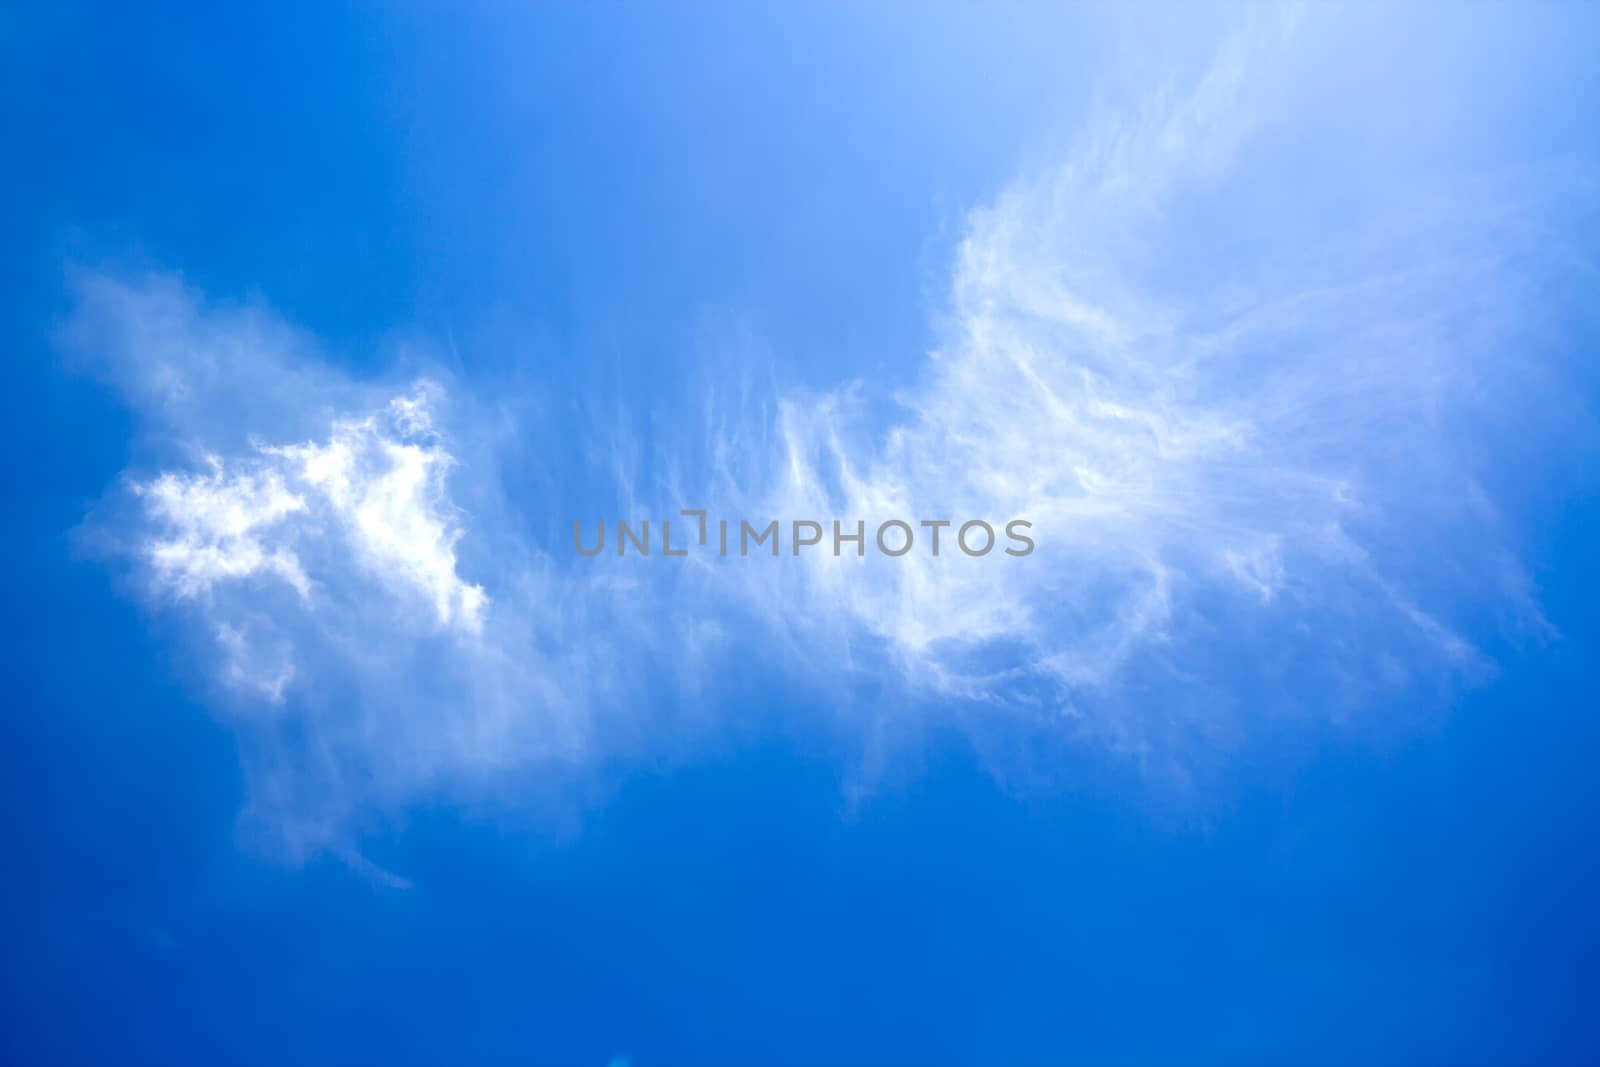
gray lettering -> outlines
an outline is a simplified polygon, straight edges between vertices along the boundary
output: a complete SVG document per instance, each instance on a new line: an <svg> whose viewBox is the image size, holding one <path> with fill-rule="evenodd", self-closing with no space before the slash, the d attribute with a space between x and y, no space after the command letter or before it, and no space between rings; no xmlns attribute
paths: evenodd
<svg viewBox="0 0 1600 1067"><path fill-rule="evenodd" d="M986 555L995 545L995 532L992 526L983 520L972 520L962 525L958 532L958 543L963 553L975 557ZM981 551L974 551L968 547L966 539L968 531L975 527L981 527L987 535L987 540Z"/></svg>
<svg viewBox="0 0 1600 1067"><path fill-rule="evenodd" d="M1019 557L1030 555L1034 550L1035 544L1032 538L1015 532L1014 528L1019 527L1031 530L1033 525L1030 521L1018 519L1007 523L1006 532L1008 538L1025 545L1021 551L1009 547L1005 550L1008 555Z"/></svg>
<svg viewBox="0 0 1600 1067"><path fill-rule="evenodd" d="M807 520L797 520L793 522L792 536L792 554L798 556L802 547L814 545L820 543L823 533L823 528L818 522ZM809 527L815 532L814 536L806 540L801 540L800 529L803 525Z"/></svg>
<svg viewBox="0 0 1600 1067"><path fill-rule="evenodd" d="M857 520L857 532L853 535L842 534L840 520L833 520L833 556L838 557L841 553L841 543L851 541L855 543L858 557L864 556L865 550L864 537L865 520Z"/></svg>
<svg viewBox="0 0 1600 1067"><path fill-rule="evenodd" d="M770 538L771 542L771 554L776 557L779 551L778 536L778 521L774 520L755 538L755 542L758 547ZM748 556L749 548L748 538L757 531L746 521L741 519L741 556Z"/></svg>
<svg viewBox="0 0 1600 1067"><path fill-rule="evenodd" d="M909 524L900 520L889 520L880 525L876 534L876 541L880 552L891 557L903 556L912 549L914 534ZM892 527L897 527L904 531L904 544L898 551L892 551L885 545L884 531Z"/></svg>

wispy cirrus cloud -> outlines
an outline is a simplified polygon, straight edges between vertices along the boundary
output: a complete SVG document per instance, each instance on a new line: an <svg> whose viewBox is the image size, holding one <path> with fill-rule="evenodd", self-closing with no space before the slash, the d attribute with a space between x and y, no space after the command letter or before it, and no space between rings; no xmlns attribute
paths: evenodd
<svg viewBox="0 0 1600 1067"><path fill-rule="evenodd" d="M194 644L196 673L216 686L213 703L237 728L252 787L251 814L271 845L293 855L338 846L361 816L440 789L470 799L508 770L567 767L589 748L591 716L628 672L608 634L628 629L613 590L560 576L537 546L506 552L492 575L471 576L456 551L474 518L460 502L461 485L485 508L501 500L492 446L451 436L441 422L470 403L429 378L362 383L334 370L311 339L262 308L210 304L171 275L84 274L78 279L79 303L61 336L74 358L120 388L141 417L142 448L164 467L151 474L131 472L90 524L96 540L130 562L138 587ZM498 533L478 523L479 544ZM563 635L589 631L581 648Z"/></svg>
<svg viewBox="0 0 1600 1067"><path fill-rule="evenodd" d="M1476 636L1548 633L1490 484L1507 472L1479 443L1494 434L1543 436L1548 448L1587 418L1565 406L1559 383L1568 355L1548 337L1551 308L1532 279L1568 279L1583 257L1573 239L1549 241L1550 218L1592 194L1593 185L1574 173L1437 173L1421 186L1403 164L1362 162L1336 140L1308 144L1328 117L1293 25L1271 20L1238 33L1184 92L1162 87L1140 105L1092 120L1066 163L1019 179L970 215L953 270L944 338L887 423L871 418L861 382L823 396L789 395L773 405L772 429L734 429L718 454L738 457L720 475L725 491L761 484L745 503L756 511L819 517L1032 520L1040 548L1029 558L812 558L807 567L752 575L748 590L773 618L792 618L797 640L832 639L896 666L924 689L1072 721L1121 747L1184 762L1195 734L1236 736L1246 729L1238 694L1256 690L1275 709L1344 714L1416 683L1429 689L1491 669ZM1285 168L1336 174L1365 191L1353 226L1323 224L1315 190L1273 202L1259 191Z"/></svg>
<svg viewBox="0 0 1600 1067"><path fill-rule="evenodd" d="M337 846L353 821L435 790L457 796L583 756L637 732L636 693L700 656L771 660L773 647L794 653L790 676L884 678L895 692L1075 724L1101 742L1177 764L1286 706L1346 715L1384 690L1475 675L1490 663L1477 635L1490 615L1531 634L1543 627L1510 520L1496 501L1497 457L1477 446L1488 434L1551 435L1564 368L1535 279L1593 269L1569 244L1532 241L1556 211L1594 191L1583 175L1482 174L1399 180L1340 148L1282 134L1324 119L1289 25L1268 20L1236 36L1189 82L1092 118L1063 164L1018 178L970 216L954 259L939 346L900 383L851 382L826 395L744 395L712 425L710 458L651 493L625 472L616 491L634 518L672 516L681 505L757 519L1029 519L1039 548L1030 556L808 557L628 568L530 542L497 476L498 450L533 442L484 435L472 384L435 374L364 382L334 368L314 341L264 309L212 305L171 277L84 274L63 345L128 398L160 469L127 476L129 508L109 521L150 597L196 620L253 775L252 806L295 851ZM1337 225L1315 217L1341 200L1263 197L1283 173L1331 173L1366 192ZM875 418L873 400L897 388L893 415ZM632 455L620 438L597 454Z"/></svg>

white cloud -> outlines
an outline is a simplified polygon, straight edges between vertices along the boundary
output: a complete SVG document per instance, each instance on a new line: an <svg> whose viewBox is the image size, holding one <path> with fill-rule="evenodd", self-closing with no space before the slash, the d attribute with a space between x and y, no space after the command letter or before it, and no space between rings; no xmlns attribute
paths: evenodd
<svg viewBox="0 0 1600 1067"><path fill-rule="evenodd" d="M209 304L173 278L87 274L77 278L80 301L62 336L72 356L121 389L140 420L140 451L162 461L154 475L129 474L125 507L114 497L93 519L101 539L133 561L153 604L192 638L192 672L212 684L216 709L237 724L251 791L248 815L268 846L292 857L328 847L346 848L354 825L436 789L467 800L519 772L557 773L589 749L593 729L629 672L610 635L632 625L618 592L556 574L548 556L508 532L492 443L448 436L449 415L472 404L433 379L393 383L355 381L330 369L314 343L264 310ZM469 576L457 551L473 520L459 501L461 487L501 523L476 528L481 559L502 552L492 573Z"/></svg>
<svg viewBox="0 0 1600 1067"><path fill-rule="evenodd" d="M224 681L232 687L274 704L282 703L287 688L294 678L294 666L287 649L280 644L276 648L264 647L261 641L250 641L244 632L232 624L221 622L215 627L215 638L222 655L221 673Z"/></svg>
<svg viewBox="0 0 1600 1067"><path fill-rule="evenodd" d="M395 397L382 412L336 422L327 441L262 448L263 455L284 465L289 478L322 506L338 534L348 541L357 565L380 578L388 588L400 594L420 594L430 602L438 623L473 634L481 632L487 596L481 586L458 577L455 544L463 534L446 491L446 476L454 459L436 439L425 387L412 395Z"/></svg>
<svg viewBox="0 0 1600 1067"><path fill-rule="evenodd" d="M1306 678L1291 700L1306 705L1361 704L1386 680L1477 675L1488 662L1464 631L1509 604L1524 633L1545 628L1482 478L1494 467L1471 446L1496 429L1536 434L1557 393L1531 383L1558 378L1559 355L1533 333L1544 310L1521 271L1562 269L1563 249L1511 266L1500 249L1525 240L1550 200L1531 196L1527 174L1438 177L1417 197L1397 160L1393 171L1271 135L1288 111L1316 137L1315 77L1282 24L1261 24L1235 37L1186 93L1163 89L1131 112L1100 115L1062 166L1018 180L971 216L956 257L946 335L886 428L867 418L863 382L823 396L789 395L776 405L775 431L725 435L717 454L741 457L771 439L768 463L725 462L723 490L763 482L739 504L748 512L808 518L1032 520L1039 549L1030 557L855 559L816 553L802 570L742 571L756 604L789 624L795 641L835 640L870 664L877 647L928 690L1073 716L1089 730L1136 750L1183 748L1192 728L1233 733L1227 694L1288 673ZM1259 191L1291 151L1294 172L1326 167L1367 191L1354 227L1321 225L1294 196L1272 203Z"/></svg>
<svg viewBox="0 0 1600 1067"><path fill-rule="evenodd" d="M445 482L453 458L432 430L426 384L411 395L395 397L382 411L334 422L326 441L257 447L255 453L226 465L220 457L207 455L207 473L167 472L131 487L144 504L150 527L137 549L150 566L157 586L184 598L204 597L219 585L265 576L278 578L298 593L303 611L316 611L319 588L345 581L337 571L352 566L378 579L406 611L415 601L427 605L438 625L470 635L481 633L487 598L482 586L459 577L454 546L463 533ZM308 553L328 569L313 581L301 558ZM224 627L225 642L235 649L245 640L239 630Z"/></svg>
<svg viewBox="0 0 1600 1067"><path fill-rule="evenodd" d="M1557 374L1525 327L1541 305L1502 249L1523 239L1528 217L1506 206L1539 198L1518 178L1426 187L1421 198L1359 173L1375 189L1348 226L1320 223L1295 199L1269 200L1283 173L1357 164L1271 136L1279 113L1307 121L1301 62L1275 22L1239 35L1185 92L1165 87L1131 110L1099 116L1063 165L1021 177L972 214L954 260L943 339L900 394L888 424L866 415L879 383L851 383L825 395L743 396L715 421L707 492L679 499L697 472L674 468L658 509L634 477L642 447L619 434L591 449L619 470L618 496L633 517L670 517L679 505L755 519L1030 519L1038 549L1031 557L788 558L749 565L623 568L603 559L578 567L531 542L498 471L499 450L549 444L488 426L469 383L356 380L332 367L312 340L263 308L209 305L174 277L83 274L63 345L128 399L158 474L130 476L137 515L116 530L160 598L200 622L208 674L227 689L218 706L238 723L254 813L291 852L342 846L353 821L438 791L459 799L643 737L638 694L664 701L661 678L688 682L721 654L755 659L777 645L810 680L888 671L957 705L1070 717L1103 740L1141 754L1227 733L1238 706L1274 707L1281 697L1360 705L1373 687L1474 669L1484 661L1470 636L1482 605L1509 606L1535 631L1538 612L1473 443L1488 431L1531 433Z"/></svg>
<svg viewBox="0 0 1600 1067"><path fill-rule="evenodd" d="M143 552L160 583L186 598L206 594L217 582L247 578L266 572L290 584L302 598L310 596L309 582L293 549L283 545L262 543L290 515L306 513L305 500L287 489L280 473L271 470L226 476L221 458L208 456L209 474L165 473L150 482L134 484L134 490L144 501L148 514L161 525L162 532L143 544Z"/></svg>

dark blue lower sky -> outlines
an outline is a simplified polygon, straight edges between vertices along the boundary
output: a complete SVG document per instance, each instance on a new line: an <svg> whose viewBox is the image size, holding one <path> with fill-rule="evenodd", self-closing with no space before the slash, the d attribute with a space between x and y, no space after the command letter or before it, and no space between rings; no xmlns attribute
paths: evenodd
<svg viewBox="0 0 1600 1067"><path fill-rule="evenodd" d="M914 785L856 818L841 819L837 776L825 761L800 759L782 731L753 738L736 757L633 776L579 831L545 837L436 811L416 812L386 846L421 889L385 893L331 860L283 871L240 854L233 829L240 794L222 729L148 679L160 657L134 616L72 574L73 562L43 558L25 590L59 643L25 664L8 659L6 742L6 1045L11 1062L603 1062L622 1052L641 1062L1582 1062L1600 1039L1591 1009L1600 963L1592 762L1600 746L1592 714L1593 668L1578 661L1504 674L1429 735L1376 750L1332 741L1286 774L1245 766L1228 805L1198 825L1155 825L1104 787L1035 804L1005 796L951 739L934 739ZM103 608L92 627L52 604L65 587ZM110 656L115 666L83 671L83 658Z"/></svg>

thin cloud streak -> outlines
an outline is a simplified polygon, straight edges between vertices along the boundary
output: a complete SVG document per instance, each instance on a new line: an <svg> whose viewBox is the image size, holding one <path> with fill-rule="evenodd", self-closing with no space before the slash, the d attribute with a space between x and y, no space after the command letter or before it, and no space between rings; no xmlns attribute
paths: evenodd
<svg viewBox="0 0 1600 1067"><path fill-rule="evenodd" d="M1231 40L1185 92L1164 88L1130 111L1097 116L1062 166L1018 179L970 216L952 270L942 342L897 394L893 420L867 414L893 383L854 381L822 396L748 389L728 406L708 397L708 459L673 464L653 506L637 481L638 443L619 430L588 450L611 464L629 517L674 516L679 505L765 520L1030 519L1038 548L1030 557L834 557L825 547L795 561L568 560L565 545L531 544L497 468L502 449L550 447L525 432L486 431L471 384L436 374L361 382L332 368L315 342L266 309L210 305L172 276L79 275L79 307L61 332L65 351L125 395L159 471L130 475L102 524L134 565L148 599L193 620L221 712L238 725L256 819L290 856L341 846L365 817L433 794L467 799L662 737L639 722L638 695L696 697L704 672L719 663L784 661L791 677L822 687L861 676L891 681L889 705L973 709L1071 724L1103 745L1180 766L1286 704L1339 716L1383 690L1480 676L1492 665L1478 638L1484 614L1508 613L1521 632L1546 633L1511 531L1470 444L1483 432L1525 432L1563 370L1527 329L1542 308L1505 257L1555 194L1523 175L1495 176L1426 199L1375 194L1359 231L1338 234L1251 199L1259 169L1283 165L1277 131L1295 107L1293 25L1266 19ZM1537 271L1570 269L1567 248L1542 249ZM1245 240L1248 268L1218 268ZM1294 165L1346 165L1336 154Z"/></svg>
<svg viewBox="0 0 1600 1067"><path fill-rule="evenodd" d="M1182 716L1151 691L1218 694L1259 685L1261 675L1302 675L1310 683L1278 704L1341 713L1384 687L1482 677L1493 664L1463 629L1506 607L1519 634L1549 634L1470 444L1484 432L1528 432L1562 374L1559 353L1536 346L1541 303L1498 252L1541 226L1540 175L1490 176L1416 200L1380 185L1354 233L1309 227L1295 204L1273 208L1295 227L1276 235L1248 194L1257 171L1282 165L1283 141L1270 135L1315 91L1286 76L1307 45L1288 20L1255 24L1228 42L1186 93L1164 89L1130 112L1099 116L1064 165L1017 181L970 216L951 282L947 335L914 386L895 395L901 415L886 427L866 417L868 383L778 401L775 433L735 428L712 451L727 458L715 483L728 491L764 478L769 490L745 496L749 511L807 517L1032 520L1040 548L1029 558L813 558L803 570L748 573L748 595L769 618L790 618L794 641L827 640L853 649L849 662L889 662L925 691L1063 717L1129 751L1163 750L1180 763L1194 733L1240 733L1227 699L1202 697ZM1248 272L1223 267L1242 230L1253 234ZM1547 249L1534 269L1559 273L1565 248ZM1299 164L1356 167L1331 151ZM1448 574L1468 593L1430 597ZM764 464L743 459L768 443ZM1142 706L1126 699L1135 678Z"/></svg>

